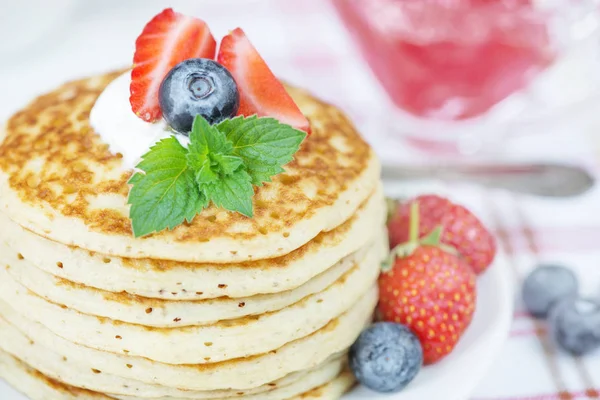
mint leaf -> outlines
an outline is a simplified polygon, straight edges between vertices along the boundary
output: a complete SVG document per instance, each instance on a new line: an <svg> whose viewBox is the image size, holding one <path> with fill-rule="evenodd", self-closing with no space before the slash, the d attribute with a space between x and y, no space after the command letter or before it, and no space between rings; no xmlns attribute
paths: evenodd
<svg viewBox="0 0 600 400"><path fill-rule="evenodd" d="M199 213L203 210L209 206L210 201L205 193L199 191L198 187L194 181L193 187L193 191L198 194L195 202L189 202L188 206L185 211L185 222L191 223L198 213Z"/></svg>
<svg viewBox="0 0 600 400"><path fill-rule="evenodd" d="M187 151L174 136L162 140L155 144L147 153L142 156L142 161L135 167L145 172L148 172L162 166L166 166L170 163L181 166L185 160L185 155Z"/></svg>
<svg viewBox="0 0 600 400"><path fill-rule="evenodd" d="M203 162L199 170L197 170L195 177L196 180L199 185L208 184L216 182L219 178L218 174L212 170L210 159L206 158Z"/></svg>
<svg viewBox="0 0 600 400"><path fill-rule="evenodd" d="M130 211L130 216L135 237L139 237L167 229L172 229L186 221L191 222L197 213L208 205L208 198L198 190L193 171L189 168L186 156L187 150L173 137L161 140L146 153L137 167L145 173L135 173L129 181L133 186L130 192L128 202L131 206Z"/></svg>
<svg viewBox="0 0 600 400"><path fill-rule="evenodd" d="M190 135L190 143L187 157L189 166L196 172L195 178L199 185L202 185L214 183L225 176L232 174L243 165L243 159L232 154L233 150L232 143L215 126L211 126L202 116L196 116Z"/></svg>
<svg viewBox="0 0 600 400"><path fill-rule="evenodd" d="M264 182L270 182L272 176L284 171L282 166L292 161L294 155L298 150L302 141L306 138L306 133L295 129L272 118L259 118L255 115L247 118L241 117L225 120L215 127L225 135L228 140L232 143L234 155L241 157L254 185L260 185Z"/></svg>
<svg viewBox="0 0 600 400"><path fill-rule="evenodd" d="M143 180L144 174L140 173L134 173L134 174L129 180L127 183L131 185L134 185Z"/></svg>
<svg viewBox="0 0 600 400"><path fill-rule="evenodd" d="M205 192L208 198L212 201L215 206L238 212L249 217L253 217L253 206L252 199L254 192L250 175L242 169L230 175L223 177L215 183L201 186L201 190Z"/></svg>
<svg viewBox="0 0 600 400"><path fill-rule="evenodd" d="M211 159L218 165L223 174L228 175L233 174L237 170L244 164L241 157L231 155L215 154L211 155Z"/></svg>
<svg viewBox="0 0 600 400"><path fill-rule="evenodd" d="M199 115L195 118L189 138L191 143L188 148L190 154L208 154L210 153L231 154L233 146L231 142L216 126L210 125L206 119Z"/></svg>

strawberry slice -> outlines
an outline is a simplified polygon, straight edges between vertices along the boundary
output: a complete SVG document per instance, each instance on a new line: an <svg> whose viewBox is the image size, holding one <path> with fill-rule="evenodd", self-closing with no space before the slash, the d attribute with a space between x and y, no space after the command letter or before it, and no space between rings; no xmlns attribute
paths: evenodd
<svg viewBox="0 0 600 400"><path fill-rule="evenodd" d="M242 29L238 28L222 39L217 59L218 62L228 69L236 81L240 95L240 104L238 115L248 116L256 114L261 117L266 116L276 118L281 122L310 133L310 123L290 96L244 33Z"/></svg>
<svg viewBox="0 0 600 400"><path fill-rule="evenodd" d="M187 59L194 58L205 58L214 59L216 51L216 42L205 22L199 19L174 12L170 7L157 15L148 23L136 41L136 49L134 57L134 66L131 74L130 95L130 102L134 113L144 121L153 122L159 119L162 114L159 105L159 88L162 81L169 71L177 64Z"/></svg>

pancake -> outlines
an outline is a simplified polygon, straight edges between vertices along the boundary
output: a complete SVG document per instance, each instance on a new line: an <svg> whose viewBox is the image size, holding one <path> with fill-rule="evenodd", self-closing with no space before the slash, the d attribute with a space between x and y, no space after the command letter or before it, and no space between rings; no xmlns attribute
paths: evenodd
<svg viewBox="0 0 600 400"><path fill-rule="evenodd" d="M136 258L168 259L178 261L227 263L279 257L299 248L321 233L332 230L349 219L379 183L380 165L374 153L341 111L297 89L289 88L290 93L311 123L312 132L283 173L274 177L272 182L256 189L253 218L211 207L205 210L190 223L143 238L133 238L127 203L129 171L123 170L121 158L109 152L107 146L89 125L89 113L99 94L118 74L113 73L72 82L36 99L8 121L4 140L0 146L0 209L19 225L54 241L113 256Z"/></svg>
<svg viewBox="0 0 600 400"><path fill-rule="evenodd" d="M222 399L243 398L286 399L305 392L328 382L340 374L346 363L346 357L339 355L310 370L293 374L280 380L246 391L233 390L201 391L193 391L183 390L157 385L151 385L124 379L101 372L87 371L81 372L82 382L94 382L92 386L104 385L108 387L116 387L120 384L120 392L130 393L130 395L122 395L111 393L102 393L115 398L134 398L171 399L216 400ZM60 377L51 379L61 380ZM71 365L76 369L76 365Z"/></svg>
<svg viewBox="0 0 600 400"><path fill-rule="evenodd" d="M378 159L341 111L292 86L287 89L311 123L312 131L283 173L255 189L253 218L211 206L182 226L134 239L127 201L132 170L127 169L121 154L113 154L89 124L90 111L101 92L121 73L110 73L68 83L38 98L12 117L0 132L0 375L32 399L155 400L263 400L338 399L355 382L346 369L346 352L366 325L370 324L378 298L377 277L388 247L385 225L386 211Z"/></svg>
<svg viewBox="0 0 600 400"><path fill-rule="evenodd" d="M66 385L56 380L47 377L16 358L5 352L0 350L0 377L31 400L114 400L114 398L98 393Z"/></svg>
<svg viewBox="0 0 600 400"><path fill-rule="evenodd" d="M99 393L73 387L47 377L36 370L5 352L0 351L0 378L4 378L11 385L33 400L111 400L115 398L122 400L136 400L140 397L119 396L115 397L110 397ZM348 372L343 372L328 383L293 398L295 399L338 399L353 383L353 376Z"/></svg>
<svg viewBox="0 0 600 400"><path fill-rule="evenodd" d="M178 327L213 324L219 321L232 320L281 310L292 305L309 296L319 293L324 297L319 297L322 303L327 289L343 278L346 296L351 297L364 284L370 285L377 276L380 262L384 259L387 253L387 243L384 232L376 240L346 259L298 288L286 292L235 299L225 297L210 300L190 301L172 301L146 298L123 293L112 293L70 282L47 273L31 265L27 260L18 258L16 254L0 243L0 254L5 254L3 261L8 268L0 272L0 276L8 273L10 277L28 291L52 303L61 305L84 314L105 317L113 320L152 327Z"/></svg>
<svg viewBox="0 0 600 400"><path fill-rule="evenodd" d="M250 400L286 400L303 394L310 390L317 388L328 383L338 377L342 371L345 361L338 359L322 366L308 373L301 379L288 385L280 387L281 386L272 387L271 390L259 393L247 395L238 395L234 391L230 396L214 398L217 400L245 399ZM115 398L122 400L134 400L143 399L142 397L138 397L114 395ZM177 400L183 397L160 397L155 400Z"/></svg>
<svg viewBox="0 0 600 400"><path fill-rule="evenodd" d="M284 390L274 390L270 392L246 396L239 396L223 398L219 400L247 399L250 400L270 400L321 399L338 399L352 387L354 383L354 376L349 371L345 370L320 385L315 385L319 380L324 381L323 377L315 374L310 384L314 388L292 396L282 397L298 391L294 386L301 386L298 384L291 385ZM129 396L114 395L114 398L121 400L141 400L144 398ZM167 398L164 397L156 400L178 400L181 398L175 398L171 397ZM308 379L304 382L308 383L304 386L309 386Z"/></svg>
<svg viewBox="0 0 600 400"><path fill-rule="evenodd" d="M355 379L353 375L350 371L344 371L335 379L327 384L309 391L290 400L336 400L340 398L353 387L355 383Z"/></svg>
<svg viewBox="0 0 600 400"><path fill-rule="evenodd" d="M370 242L379 232L384 223L385 211L382 187L379 182L376 191L351 219L331 232L324 233L294 252L278 258L242 263L232 263L224 265L196 264L184 263L165 260L129 259L96 254L74 247L70 247L45 239L22 228L8 219L6 215L0 212L0 242L5 241L14 251L15 255L28 261L47 272L69 281L116 293L123 292L144 297L174 300L195 300L221 297L225 296L235 298L252 296L258 294L275 293L297 288Z"/></svg>
<svg viewBox="0 0 600 400"><path fill-rule="evenodd" d="M58 335L76 343L101 350L117 352L127 349L129 354L148 358L152 360L175 364L196 364L222 361L250 356L276 349L289 342L311 334L350 308L359 296L366 292L376 281L385 252L384 242L381 235L377 245L373 249L374 256L366 259L363 268L356 266L323 291L306 297L298 302L278 311L205 325L174 328L154 328L142 325L122 322L79 312L63 305L49 302L15 281L8 272L12 267L0 268L0 297L20 313L43 324ZM154 307L148 310L154 313Z"/></svg>
<svg viewBox="0 0 600 400"><path fill-rule="evenodd" d="M57 359L56 353L39 345L30 345L35 347L35 351L40 353L33 356L26 350L20 352L27 363L35 366L42 365L41 371L59 381L64 381L76 386L89 390L99 391L112 397L120 395L155 399L172 398L205 400L220 399L244 396L252 397L259 396L269 393L271 398L286 399L328 382L340 373L345 363L345 357L337 356L330 359L312 369L260 386L251 390L242 392L237 390L194 391L140 382L132 379L126 379L95 369L89 369L74 363L67 359L54 365L50 374L42 368L46 368L47 359ZM11 344L27 347L28 338L22 333L12 327L2 326L7 331L0 334L3 338L7 338ZM41 357L45 357L45 364L37 362ZM68 367L70 372L65 372Z"/></svg>
<svg viewBox="0 0 600 400"><path fill-rule="evenodd" d="M4 302L0 302L0 348L20 359L51 378L70 384L102 392L114 393L119 391L139 389L133 394L141 397L140 388L134 384L158 385L174 388L201 391L221 390L225 388L243 390L256 388L282 378L289 374L316 367L333 355L347 350L358 336L366 324L370 323L373 310L377 301L377 291L375 287L356 302L350 310L315 333L267 353L248 358L201 365L174 365L155 362L145 358L101 351L75 344L56 335L40 324L29 320L16 312ZM120 377L127 382L117 381L114 377ZM143 397L149 397L154 393L144 393ZM103 379L110 374L112 379ZM102 371L98 375L93 371Z"/></svg>

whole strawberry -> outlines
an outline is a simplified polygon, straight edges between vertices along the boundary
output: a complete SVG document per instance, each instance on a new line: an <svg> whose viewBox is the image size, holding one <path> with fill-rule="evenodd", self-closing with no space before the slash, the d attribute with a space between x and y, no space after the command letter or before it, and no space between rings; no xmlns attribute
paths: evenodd
<svg viewBox="0 0 600 400"><path fill-rule="evenodd" d="M392 247L408 241L408 236L410 220L409 216L411 205L416 202L419 206L419 238L429 233L437 226L442 226L442 234L441 241L455 248L477 275L483 273L492 263L496 253L496 244L495 239L476 216L463 206L452 203L448 199L434 195L423 195L399 206L389 223L390 239Z"/></svg>
<svg viewBox="0 0 600 400"><path fill-rule="evenodd" d="M411 238L408 242L394 249L389 269L381 274L379 280L380 294L379 311L382 319L403 324L409 327L419 339L423 348L425 364L431 364L440 360L453 351L461 336L472 321L476 302L476 275L466 262L439 243L440 229L435 230L425 238L417 240L418 204L412 206L414 215Z"/></svg>

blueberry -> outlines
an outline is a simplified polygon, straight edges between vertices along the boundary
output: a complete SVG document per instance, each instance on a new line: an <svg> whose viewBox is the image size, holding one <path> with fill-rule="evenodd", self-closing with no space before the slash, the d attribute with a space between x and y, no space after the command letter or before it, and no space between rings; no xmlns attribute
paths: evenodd
<svg viewBox="0 0 600 400"><path fill-rule="evenodd" d="M234 79L227 69L213 60L198 58L186 60L176 65L167 75L162 82L159 91L159 102L163 117L172 128L181 133L186 134L190 132L194 118L198 115L203 116L209 123L213 124L236 115L239 107L239 92Z"/></svg>
<svg viewBox="0 0 600 400"><path fill-rule="evenodd" d="M582 355L587 354L600 347L600 303L596 300L588 299L579 297L577 298L568 298L556 304L550 312L549 319L549 325L550 333L556 343L565 350L575 355Z"/></svg>
<svg viewBox="0 0 600 400"><path fill-rule="evenodd" d="M546 318L550 309L556 302L568 297L573 297L577 295L579 287L578 281L574 273L570 270L564 267L553 265L542 265L535 269L525 280L522 291L523 300L528 311L536 318Z"/></svg>
<svg viewBox="0 0 600 400"><path fill-rule="evenodd" d="M399 324L387 322L379 322L364 330L351 348L349 357L351 369L359 382L374 391L387 393L400 391L413 380L421 368L423 361L423 355L422 348L418 339L407 327Z"/></svg>

